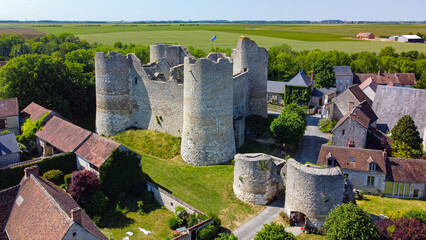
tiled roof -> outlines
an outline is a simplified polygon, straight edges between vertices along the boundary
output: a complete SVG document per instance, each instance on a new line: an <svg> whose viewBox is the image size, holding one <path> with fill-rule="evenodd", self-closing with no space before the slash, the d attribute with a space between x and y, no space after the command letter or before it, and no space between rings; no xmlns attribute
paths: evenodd
<svg viewBox="0 0 426 240"><path fill-rule="evenodd" d="M91 163L98 167L100 167L115 149L120 145L118 143L93 133L75 152L77 154L81 156L87 160Z"/></svg>
<svg viewBox="0 0 426 240"><path fill-rule="evenodd" d="M377 86L377 84L373 81L371 77L368 78L363 82L359 85L359 87L362 91L363 90L369 86L370 86L371 89L375 92L376 92Z"/></svg>
<svg viewBox="0 0 426 240"><path fill-rule="evenodd" d="M17 116L19 115L19 107L17 98L9 98L11 99L6 99L0 100L0 117Z"/></svg>
<svg viewBox="0 0 426 240"><path fill-rule="evenodd" d="M34 102L31 103L21 111L22 115L24 118L31 117L32 122L33 121L37 120L42 117L45 113L52 113L52 110L47 109L41 106Z"/></svg>
<svg viewBox="0 0 426 240"><path fill-rule="evenodd" d="M353 74L351 70L350 66L334 66L333 68L335 75L339 75L348 76L354 75Z"/></svg>
<svg viewBox="0 0 426 240"><path fill-rule="evenodd" d="M284 93L284 89L285 89L286 82L274 81L269 81L268 79L267 84L267 92L270 93L280 93L280 94Z"/></svg>
<svg viewBox="0 0 426 240"><path fill-rule="evenodd" d="M426 160L418 159L400 158L396 158L390 157L388 162L388 166L386 178L387 181L401 182L410 183L426 183Z"/></svg>
<svg viewBox="0 0 426 240"><path fill-rule="evenodd" d="M381 85L395 84L410 85L414 85L418 82L416 82L416 78L414 73L396 73L388 74L366 73L357 73L355 74L354 75L354 84L360 84L367 80L369 78L371 78L376 84Z"/></svg>
<svg viewBox="0 0 426 240"><path fill-rule="evenodd" d="M348 88L348 89L354 96L359 102L361 102L369 100L368 96L360 89L358 85L354 85Z"/></svg>
<svg viewBox="0 0 426 240"><path fill-rule="evenodd" d="M17 194L19 189L19 185L0 191L0 232L2 232L3 231L5 227L14 203ZM0 239L2 239L1 236Z"/></svg>
<svg viewBox="0 0 426 240"><path fill-rule="evenodd" d="M36 136L47 142L57 148L64 152L72 152L83 143L84 140L88 138L91 132L75 125L71 123L56 116L54 116L46 122L42 129L36 132Z"/></svg>
<svg viewBox="0 0 426 240"><path fill-rule="evenodd" d="M369 167L370 157L377 165L376 172L381 172L386 173L385 159L384 156L383 151L379 150L364 149L347 147L329 146L325 144L321 146L321 148L318 159L317 164L322 165L327 165L327 155L333 157L337 163L338 166L343 169L363 171L369 171ZM353 162L351 162L351 157L353 158Z"/></svg>
<svg viewBox="0 0 426 240"><path fill-rule="evenodd" d="M5 134L0 134L0 156L2 156L14 153L18 153L19 151L19 149L17 141L14 133L9 133Z"/></svg>
<svg viewBox="0 0 426 240"><path fill-rule="evenodd" d="M4 66L5 64L6 66L7 61L0 61L0 67Z"/></svg>
<svg viewBox="0 0 426 240"><path fill-rule="evenodd" d="M34 239L53 240L62 239L75 222L71 217L71 210L80 206L65 192L52 183L37 176L33 175L21 181L21 185L13 208L6 226L6 229L11 239ZM81 215L82 220L79 224L91 234L101 239L107 239L105 236L83 211Z"/></svg>
<svg viewBox="0 0 426 240"><path fill-rule="evenodd" d="M295 77L294 76L291 80L286 83L286 85L292 86L296 86L307 87L311 85L312 83L310 77L308 76L302 71L303 72L299 72Z"/></svg>

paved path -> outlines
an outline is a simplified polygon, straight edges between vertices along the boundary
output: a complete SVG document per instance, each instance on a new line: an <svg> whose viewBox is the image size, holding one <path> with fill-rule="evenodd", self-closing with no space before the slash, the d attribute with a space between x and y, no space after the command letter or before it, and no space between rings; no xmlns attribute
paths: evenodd
<svg viewBox="0 0 426 240"><path fill-rule="evenodd" d="M273 202L264 210L260 214L253 218L237 229L233 232L236 237L240 240L252 240L258 231L259 231L263 228L263 224L268 224L278 218L280 212L284 211L284 195L281 198ZM286 231L291 232L295 235L300 235L301 231L299 227L291 227L286 229Z"/></svg>
<svg viewBox="0 0 426 240"><path fill-rule="evenodd" d="M320 119L320 114L310 115L306 116L308 125L304 136L297 157L296 155L296 160L301 163L311 162L312 163L316 163L321 147L321 145L327 143L328 140L331 139L330 136L320 131L317 125Z"/></svg>

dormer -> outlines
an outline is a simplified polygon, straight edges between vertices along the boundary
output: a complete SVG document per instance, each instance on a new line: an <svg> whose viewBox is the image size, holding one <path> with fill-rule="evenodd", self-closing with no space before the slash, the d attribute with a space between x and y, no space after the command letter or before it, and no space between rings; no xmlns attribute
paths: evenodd
<svg viewBox="0 0 426 240"><path fill-rule="evenodd" d="M334 157L332 156L330 152L329 152L327 156L326 155L327 163L327 167L332 167L336 166L336 162Z"/></svg>
<svg viewBox="0 0 426 240"><path fill-rule="evenodd" d="M377 165L371 157L372 156L370 156L367 161L369 165L369 168L368 168L370 172L375 172L377 167Z"/></svg>

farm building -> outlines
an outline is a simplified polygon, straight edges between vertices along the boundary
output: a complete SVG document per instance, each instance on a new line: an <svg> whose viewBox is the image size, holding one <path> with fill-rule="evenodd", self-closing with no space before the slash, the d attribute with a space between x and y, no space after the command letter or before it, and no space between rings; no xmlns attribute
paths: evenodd
<svg viewBox="0 0 426 240"><path fill-rule="evenodd" d="M390 36L389 39L390 40L394 41L398 41L398 36Z"/></svg>
<svg viewBox="0 0 426 240"><path fill-rule="evenodd" d="M424 43L424 39L423 39L420 37L416 35L401 35L403 36L399 36L398 39L399 42L403 42L418 43Z"/></svg>
<svg viewBox="0 0 426 240"><path fill-rule="evenodd" d="M361 33L363 32L359 33L356 37L362 39L374 39L375 37L373 33Z"/></svg>

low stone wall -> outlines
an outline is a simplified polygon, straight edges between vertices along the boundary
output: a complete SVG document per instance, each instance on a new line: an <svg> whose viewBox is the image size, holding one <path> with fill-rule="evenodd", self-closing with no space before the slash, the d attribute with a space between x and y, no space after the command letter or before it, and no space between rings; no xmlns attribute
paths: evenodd
<svg viewBox="0 0 426 240"><path fill-rule="evenodd" d="M152 191L157 202L169 210L175 212L176 207L180 206L184 207L186 211L190 214L196 213L204 216L208 216L206 214L193 207L185 202L174 196L168 191L162 188L156 184L148 181L146 183L149 191ZM202 222L187 229L187 231L174 239L185 240L195 239L194 235L196 236L197 232L209 225L214 223L214 219L210 218Z"/></svg>

